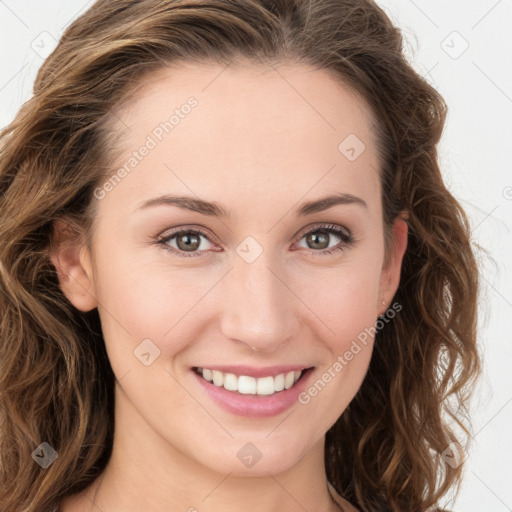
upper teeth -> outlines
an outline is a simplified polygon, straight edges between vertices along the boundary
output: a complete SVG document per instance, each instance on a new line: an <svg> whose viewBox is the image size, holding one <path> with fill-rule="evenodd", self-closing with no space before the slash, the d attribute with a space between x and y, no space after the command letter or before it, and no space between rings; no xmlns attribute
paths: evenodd
<svg viewBox="0 0 512 512"><path fill-rule="evenodd" d="M242 394L263 395L271 395L282 390L291 388L298 380L303 372L300 371L292 371L280 374L274 377L270 376L261 378L256 378L249 376L242 375L238 376L234 374L222 372L205 368L198 368L197 371L206 380L229 391L237 391Z"/></svg>

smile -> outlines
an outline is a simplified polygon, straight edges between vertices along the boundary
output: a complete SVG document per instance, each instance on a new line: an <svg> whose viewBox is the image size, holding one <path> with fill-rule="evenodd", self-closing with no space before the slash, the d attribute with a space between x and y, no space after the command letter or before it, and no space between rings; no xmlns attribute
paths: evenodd
<svg viewBox="0 0 512 512"><path fill-rule="evenodd" d="M254 395L267 396L275 394L293 387L297 381L301 378L303 371L291 371L273 376L256 377L245 375L237 375L233 373L227 373L206 368L195 368L196 373L208 382L213 384L218 387L223 387L225 390L245 395Z"/></svg>

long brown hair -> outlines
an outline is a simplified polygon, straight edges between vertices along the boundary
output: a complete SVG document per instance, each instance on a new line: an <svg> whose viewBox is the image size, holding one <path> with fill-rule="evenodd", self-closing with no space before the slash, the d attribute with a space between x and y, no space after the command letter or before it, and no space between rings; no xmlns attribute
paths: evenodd
<svg viewBox="0 0 512 512"><path fill-rule="evenodd" d="M325 460L327 477L339 493L364 511L424 511L455 486L460 487L463 464L446 464L446 451L454 442L466 447L469 430L468 399L482 367L476 339L478 275L466 214L442 182L436 148L443 129L447 108L440 94L413 69L404 56L401 33L372 0L99 0L67 28L59 43L38 72L32 97L0 135L0 508L2 512L47 511L65 496L83 490L102 472L111 454L114 428L114 376L107 357L97 310L82 314L62 294L50 256L55 220L66 217L88 232L93 213L93 191L112 171L114 136L107 128L114 111L146 76L173 63L213 61L229 65L243 58L255 63L301 63L329 71L368 103L377 123L385 233L389 239L391 224L401 211L407 211L409 232L399 288L393 300L404 308L377 333L369 370L357 395L326 436ZM46 441L59 455L45 470L34 462L33 451ZM454 426L463 430L463 438L456 436Z"/></svg>

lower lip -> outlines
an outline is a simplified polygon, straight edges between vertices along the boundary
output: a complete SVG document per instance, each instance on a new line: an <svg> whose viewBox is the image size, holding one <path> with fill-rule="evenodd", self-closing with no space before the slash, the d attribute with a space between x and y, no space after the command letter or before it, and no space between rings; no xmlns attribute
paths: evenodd
<svg viewBox="0 0 512 512"><path fill-rule="evenodd" d="M226 390L207 381L194 370L191 370L196 379L208 395L217 405L231 413L241 416L260 418L274 416L283 412L290 408L298 399L299 394L303 391L306 386L312 372L313 368L304 371L300 378L290 389L277 392L272 395L259 396L257 395L246 395L231 391Z"/></svg>

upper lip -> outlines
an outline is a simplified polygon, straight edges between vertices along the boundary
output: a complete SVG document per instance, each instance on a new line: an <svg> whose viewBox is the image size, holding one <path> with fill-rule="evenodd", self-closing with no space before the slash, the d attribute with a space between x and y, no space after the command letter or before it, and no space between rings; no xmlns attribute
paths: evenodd
<svg viewBox="0 0 512 512"><path fill-rule="evenodd" d="M257 378L270 376L274 377L280 374L285 374L294 371L302 371L312 367L301 365L284 365L264 367L255 367L240 365L235 366L231 365L226 366L222 365L210 365L206 364L194 368L205 368L222 372L223 373L231 373L239 376L242 375Z"/></svg>

